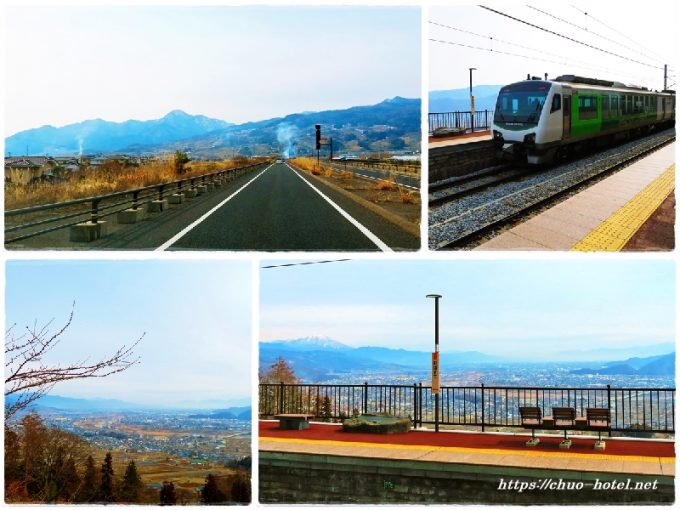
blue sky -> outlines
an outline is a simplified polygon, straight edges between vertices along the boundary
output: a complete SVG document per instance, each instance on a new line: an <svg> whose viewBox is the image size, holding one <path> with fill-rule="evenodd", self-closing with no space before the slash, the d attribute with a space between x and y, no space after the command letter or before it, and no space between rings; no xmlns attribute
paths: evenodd
<svg viewBox="0 0 680 510"><path fill-rule="evenodd" d="M93 118L115 120L159 118L175 108L236 123L265 119L303 111L316 111L376 103L395 96L420 97L421 10L416 7L312 6L262 7L240 6L127 6L119 7L65 6L52 7L16 5L5 10L6 70L18 79L6 80L5 136L27 128L49 124L58 126Z"/></svg>
<svg viewBox="0 0 680 510"><path fill-rule="evenodd" d="M370 345L430 351L433 343L433 301L425 298L427 293L443 294L440 304L441 351L474 350L507 357L531 360L610 359L612 353L635 350L645 352L659 344L675 343L675 274L673 262L660 260L620 260L552 260L354 261L287 267L261 270L261 341L312 336L329 337L352 346Z"/></svg>
<svg viewBox="0 0 680 510"><path fill-rule="evenodd" d="M550 77L571 74L635 84L659 90L663 87L663 64L673 66L671 83L677 83L678 57L678 3L670 0L649 0L643 3L612 0L561 2L554 0L544 0L527 4L496 1L482 4L506 14L609 52L605 53L545 32L474 5L434 6L429 9L428 20L440 25L429 24L425 38L429 54L429 91L469 87L469 68L477 68L473 73L473 83L502 85L525 79L528 73L541 77L547 72ZM612 53L629 58L623 60Z"/></svg>
<svg viewBox="0 0 680 510"><path fill-rule="evenodd" d="M213 400L212 405L249 402L251 393L251 263L237 261L8 261L6 272L6 324L16 324L15 331L54 319L50 331L55 332L66 322L74 300L75 310L73 322L46 361L63 364L88 358L94 360L112 354L120 345L132 343L146 331L146 335L136 350L142 362L122 373L105 378L67 382L54 387L53 394L82 398L114 398L139 403L186 407L196 402Z"/></svg>

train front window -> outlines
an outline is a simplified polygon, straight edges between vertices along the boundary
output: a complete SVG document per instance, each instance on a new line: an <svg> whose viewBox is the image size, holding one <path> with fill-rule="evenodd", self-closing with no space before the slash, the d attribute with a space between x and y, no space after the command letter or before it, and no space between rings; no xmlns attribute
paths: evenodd
<svg viewBox="0 0 680 510"><path fill-rule="evenodd" d="M537 124L542 110L545 103L550 86L550 83L532 83L521 83L507 86L502 88L499 93L495 111L495 118L497 122L508 123Z"/></svg>

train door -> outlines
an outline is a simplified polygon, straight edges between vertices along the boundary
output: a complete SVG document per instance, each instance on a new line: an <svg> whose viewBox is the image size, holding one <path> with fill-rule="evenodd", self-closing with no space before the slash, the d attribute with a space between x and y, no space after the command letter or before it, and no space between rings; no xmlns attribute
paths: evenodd
<svg viewBox="0 0 680 510"><path fill-rule="evenodd" d="M571 130L571 95L563 95L563 134L562 138L567 140L570 136Z"/></svg>

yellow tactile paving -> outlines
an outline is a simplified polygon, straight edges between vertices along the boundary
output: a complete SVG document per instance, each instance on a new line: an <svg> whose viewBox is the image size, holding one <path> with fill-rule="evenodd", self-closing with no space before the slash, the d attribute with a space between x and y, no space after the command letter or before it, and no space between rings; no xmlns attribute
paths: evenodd
<svg viewBox="0 0 680 510"><path fill-rule="evenodd" d="M558 458L562 459L597 460L654 463L675 463L675 457L658 457L623 455L591 454L587 455L563 451L559 452L548 452L532 450L514 450L470 448L462 447L444 447L428 445L403 445L361 442L351 442L327 440L295 439L285 438L259 437L260 444L264 442L338 447L342 446L349 449L360 448L370 448L373 452L377 449L386 450L429 451L486 455L530 457Z"/></svg>
<svg viewBox="0 0 680 510"><path fill-rule="evenodd" d="M620 251L625 245L671 193L674 189L675 181L675 166L674 164L648 185L637 195L603 222L595 229L572 247L571 251Z"/></svg>

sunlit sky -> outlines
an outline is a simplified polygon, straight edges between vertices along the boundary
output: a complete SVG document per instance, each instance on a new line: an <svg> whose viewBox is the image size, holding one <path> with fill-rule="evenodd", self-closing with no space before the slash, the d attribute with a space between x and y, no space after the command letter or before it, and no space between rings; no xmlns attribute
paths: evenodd
<svg viewBox="0 0 680 510"><path fill-rule="evenodd" d="M317 6L108 6L24 6L14 1L5 11L6 74L15 78L5 81L5 136L45 124L59 126L94 118L116 121L157 119L175 109L237 123L266 119L304 111L316 111L372 104L394 96L421 97L421 19L419 7Z"/></svg>
<svg viewBox="0 0 680 510"><path fill-rule="evenodd" d="M8 261L6 272L6 321L18 333L27 326L42 325L53 319L50 331L54 333L65 323L75 300L74 320L46 361L64 364L88 358L93 361L110 355L123 344L129 345L142 335L147 334L135 350L142 362L124 372L106 378L71 381L57 385L50 393L69 397L118 399L135 403L183 407L216 407L249 402L251 393L251 262L227 261L72 261Z"/></svg>
<svg viewBox="0 0 680 510"><path fill-rule="evenodd" d="M432 293L441 293L440 310L441 351L474 351L516 359L532 360L609 359L619 348L639 348L675 342L675 272L673 261L643 260L532 260L377 261L353 261L261 269L261 322L260 337L262 341L308 337L328 337L351 346L380 346L425 351L431 350L433 342L433 300L424 297Z"/></svg>
<svg viewBox="0 0 680 510"><path fill-rule="evenodd" d="M678 62L677 26L680 21L678 3L669 0L638 2L600 0L596 2L544 0L540 2L494 2L481 4L506 14L581 42L642 63L632 62L565 39L484 9L477 5L429 8L428 32L426 36L429 54L429 91L469 87L469 68L473 68L473 83L501 85L525 79L528 74L542 77L547 72L549 77L572 74L636 84L658 90L663 88L663 64L674 67L671 72L677 78ZM509 55L502 52L521 55L527 58ZM451 28L442 27L429 22L434 22ZM674 77L669 84L677 81Z"/></svg>

